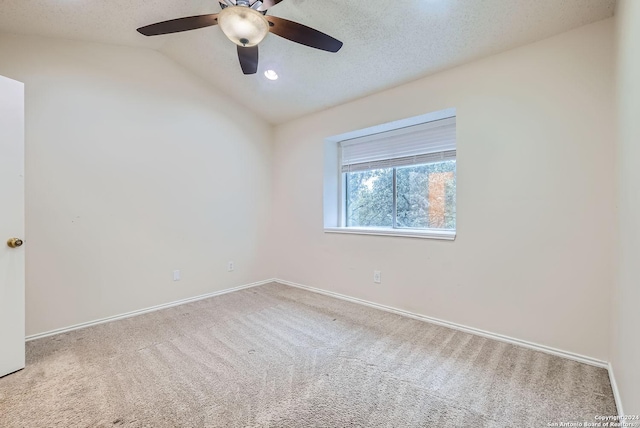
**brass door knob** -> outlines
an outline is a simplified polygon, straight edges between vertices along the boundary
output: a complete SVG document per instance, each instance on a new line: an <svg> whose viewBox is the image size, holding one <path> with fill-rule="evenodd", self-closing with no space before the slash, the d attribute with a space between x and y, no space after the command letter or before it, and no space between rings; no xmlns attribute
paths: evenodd
<svg viewBox="0 0 640 428"><path fill-rule="evenodd" d="M24 241L18 238L11 238L7 241L7 245L12 248L16 248L22 246Z"/></svg>

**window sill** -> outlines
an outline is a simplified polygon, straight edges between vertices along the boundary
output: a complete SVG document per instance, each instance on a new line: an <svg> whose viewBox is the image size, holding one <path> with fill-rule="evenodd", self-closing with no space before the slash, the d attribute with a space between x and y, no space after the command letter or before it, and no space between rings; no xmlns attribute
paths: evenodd
<svg viewBox="0 0 640 428"><path fill-rule="evenodd" d="M366 228L348 227L325 227L323 232L328 233L353 234L365 235L388 236L403 237L444 240L455 240L456 236L456 231L431 229L427 230L405 229Z"/></svg>

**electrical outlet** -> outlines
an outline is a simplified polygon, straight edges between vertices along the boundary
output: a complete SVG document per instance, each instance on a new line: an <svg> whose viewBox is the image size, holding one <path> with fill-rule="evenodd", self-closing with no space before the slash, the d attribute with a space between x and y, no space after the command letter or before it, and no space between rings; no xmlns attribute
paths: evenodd
<svg viewBox="0 0 640 428"><path fill-rule="evenodd" d="M227 271L230 272L234 271L234 263L235 262L231 261L229 263L228 261Z"/></svg>
<svg viewBox="0 0 640 428"><path fill-rule="evenodd" d="M173 273L173 281L180 281L181 277L181 271L179 270L174 270Z"/></svg>
<svg viewBox="0 0 640 428"><path fill-rule="evenodd" d="M374 283L376 283L380 284L381 282L381 272L379 271L374 271L373 279Z"/></svg>

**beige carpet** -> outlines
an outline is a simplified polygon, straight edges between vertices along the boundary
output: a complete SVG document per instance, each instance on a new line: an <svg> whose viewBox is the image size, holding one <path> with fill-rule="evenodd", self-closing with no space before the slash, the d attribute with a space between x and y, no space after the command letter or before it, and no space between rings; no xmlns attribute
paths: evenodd
<svg viewBox="0 0 640 428"><path fill-rule="evenodd" d="M553 422L594 421L594 416L616 414L607 372L601 369L278 284L270 284L144 315L35 341L27 344L27 369L0 379L0 427L390 427L544 427Z"/></svg>

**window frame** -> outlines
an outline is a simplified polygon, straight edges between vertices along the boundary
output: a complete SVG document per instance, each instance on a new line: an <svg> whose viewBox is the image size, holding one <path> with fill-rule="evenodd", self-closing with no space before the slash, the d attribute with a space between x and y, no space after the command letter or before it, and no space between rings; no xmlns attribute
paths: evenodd
<svg viewBox="0 0 640 428"><path fill-rule="evenodd" d="M454 240L457 232L457 224L455 229L421 228L398 227L397 222L397 170L399 166L390 167L392 170L392 185L393 189L392 196L392 227L369 227L347 226L347 203L348 183L347 176L348 172L340 172L339 211L340 209L339 223L338 227L325 227L325 232L330 233L337 233L360 234L384 236L396 236L409 237L428 238L446 240ZM429 163L419 164L412 166L428 165ZM457 173L457 156L456 158L456 175ZM457 185L456 187L456 201L457 199Z"/></svg>
<svg viewBox="0 0 640 428"><path fill-rule="evenodd" d="M346 227L346 172L341 171L342 159L342 151L341 142L356 138L360 138L453 117L458 121L456 108L448 108L441 110L381 124L328 137L324 139L324 163L323 218L324 222L323 229L325 234L345 234L421 238L451 241L456 240L458 224L456 220L456 230L444 229L436 229L352 227ZM397 184L394 179L394 220L397 226ZM456 152L456 175L458 157ZM457 202L458 186L456 186L456 200ZM394 175L398 173L395 166Z"/></svg>

